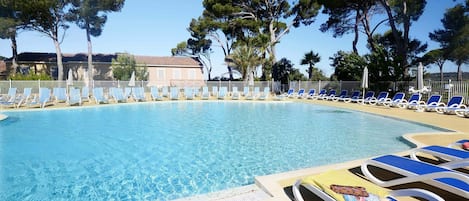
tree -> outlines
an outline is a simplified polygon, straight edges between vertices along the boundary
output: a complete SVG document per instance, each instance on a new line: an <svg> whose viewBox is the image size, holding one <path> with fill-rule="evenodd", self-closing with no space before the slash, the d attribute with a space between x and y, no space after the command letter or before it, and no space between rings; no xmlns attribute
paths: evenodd
<svg viewBox="0 0 469 201"><path fill-rule="evenodd" d="M88 47L88 68L89 78L92 79L93 77L92 50L91 36L96 37L100 36L103 30L104 25L107 20L107 13L112 12L116 12L121 10L124 4L124 0L71 0L73 6L70 11L70 15L68 16L68 20L75 22L79 28L86 30L86 35Z"/></svg>
<svg viewBox="0 0 469 201"><path fill-rule="evenodd" d="M469 62L469 1L466 1L466 5L458 4L454 7L447 10L442 20L441 21L443 25L444 29L435 30L435 31L429 34L429 38L440 43L440 47L444 50L449 59L454 62L458 65L458 80L461 81L462 79L462 72L461 68L462 64Z"/></svg>
<svg viewBox="0 0 469 201"><path fill-rule="evenodd" d="M361 80L361 77L364 67L368 65L365 59L359 55L353 52L349 52L339 51L332 57L330 57L330 60L332 60L332 64L331 64L335 69L333 77L334 77L338 80L342 80L355 81Z"/></svg>
<svg viewBox="0 0 469 201"><path fill-rule="evenodd" d="M231 60L230 65L232 65L242 74L243 78L243 79L247 79L250 73L254 73L255 72L257 67L263 63L263 60L260 55L260 51L257 49L252 47L246 46L239 46L241 47L237 47L231 55L229 55L229 59Z"/></svg>
<svg viewBox="0 0 469 201"><path fill-rule="evenodd" d="M327 22L321 24L320 30L324 32L332 30L333 34L333 37L340 37L350 32L354 32L354 39L352 44L353 52L358 53L357 47L360 31L364 32L367 36L367 42L373 52L375 48L375 44L373 40L373 35L378 26L388 20L380 20L375 27L371 28L371 18L373 14L381 12L381 8L377 5L377 0L321 0L320 3L324 6L323 13L329 15Z"/></svg>
<svg viewBox="0 0 469 201"><path fill-rule="evenodd" d="M445 50L441 49L435 49L428 52L423 56L422 60L425 65L431 64L435 64L439 67L440 75L440 81L443 81L444 79L443 68L444 64L447 59L445 55Z"/></svg>
<svg viewBox="0 0 469 201"><path fill-rule="evenodd" d="M399 67L403 69L404 77L408 76L408 54L409 50L408 49L410 41L409 37L410 31L411 21L417 21L422 14L426 5L426 0L378 0L383 7L388 17L389 26L391 27L391 32L394 39L395 44L396 48L396 60L398 61ZM398 27L402 27L402 30L398 29Z"/></svg>
<svg viewBox="0 0 469 201"><path fill-rule="evenodd" d="M117 58L112 60L111 68L112 68L113 77L118 80L129 80L133 71L135 73L136 80L147 80L148 75L147 72L146 66L142 67L138 67L135 59L134 56L127 53L122 53L124 54L118 54Z"/></svg>
<svg viewBox="0 0 469 201"><path fill-rule="evenodd" d="M12 68L16 70L18 66L17 59L18 52L17 51L17 41L16 43L17 30L22 24L19 18L18 5L22 3L19 1L0 1L0 39L11 39L12 57Z"/></svg>
<svg viewBox="0 0 469 201"><path fill-rule="evenodd" d="M303 58L300 62L301 65L309 65L309 67L307 71L308 73L308 79L312 81L314 69L314 65L319 62L320 62L321 59L318 53L313 53L315 52L311 51L306 53L305 54Z"/></svg>
<svg viewBox="0 0 469 201"><path fill-rule="evenodd" d="M67 10L70 4L69 0L39 0L35 1L29 1L22 6L21 13L21 21L25 23L25 28L40 32L53 40L56 51L57 62L58 72L58 80L63 80L63 73L62 53L60 45L62 40L65 35L65 30L69 29L66 18L67 14ZM59 33L63 30L63 34Z"/></svg>
<svg viewBox="0 0 469 201"><path fill-rule="evenodd" d="M287 58L283 58L281 59L273 65L272 70L272 78L275 80L279 81L283 84L288 84L289 79L289 75L293 70L293 65L290 60L286 59Z"/></svg>

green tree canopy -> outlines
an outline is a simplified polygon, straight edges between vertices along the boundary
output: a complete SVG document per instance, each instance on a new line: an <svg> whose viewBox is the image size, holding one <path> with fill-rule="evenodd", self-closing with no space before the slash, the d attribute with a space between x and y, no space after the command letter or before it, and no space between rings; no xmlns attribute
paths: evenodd
<svg viewBox="0 0 469 201"><path fill-rule="evenodd" d="M305 54L303 58L300 62L301 65L307 65L309 66L307 71L308 73L308 79L311 80L313 79L313 73L315 72L314 67L314 65L319 62L320 62L321 58L318 53L313 53L315 52L311 51L306 53ZM316 71L317 73L317 70Z"/></svg>
<svg viewBox="0 0 469 201"><path fill-rule="evenodd" d="M134 56L126 53L122 53L124 54L118 54L117 58L112 60L111 68L112 68L113 77L118 80L130 80L130 79L132 72L136 72L135 73L136 80L147 80L148 75L146 66L140 67L142 66L137 66L137 64Z"/></svg>
<svg viewBox="0 0 469 201"><path fill-rule="evenodd" d="M331 64L335 69L333 76L335 79L339 80L356 81L361 80L361 77L364 67L368 65L364 58L357 54L353 52L350 52L338 51L335 55L329 59L332 60L332 64Z"/></svg>
<svg viewBox="0 0 469 201"><path fill-rule="evenodd" d="M229 65L231 65L241 73L243 77L243 79L247 79L249 75L249 73L253 73L255 72L257 67L261 65L264 61L260 55L260 51L257 49L253 47L245 46L241 46L236 48L232 54L228 57L231 61Z"/></svg>

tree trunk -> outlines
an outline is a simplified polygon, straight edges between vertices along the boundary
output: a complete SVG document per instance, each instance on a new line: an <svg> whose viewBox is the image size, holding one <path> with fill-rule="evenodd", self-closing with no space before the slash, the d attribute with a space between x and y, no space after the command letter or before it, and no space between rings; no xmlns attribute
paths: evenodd
<svg viewBox="0 0 469 201"><path fill-rule="evenodd" d="M90 28L89 24L87 24L86 33L87 37L88 51L88 78L91 80L95 79L94 78L94 73L93 62L92 58L93 58L91 37L90 32Z"/></svg>
<svg viewBox="0 0 469 201"><path fill-rule="evenodd" d="M463 79L463 73L461 67L462 67L462 63L458 63L457 78L458 81L462 81Z"/></svg>
<svg viewBox="0 0 469 201"><path fill-rule="evenodd" d="M353 47L353 51L354 53L358 54L357 43L358 45L359 35L359 30L358 28L360 20L360 13L358 9L356 12L356 17L355 21L356 19L354 26L354 34Z"/></svg>
<svg viewBox="0 0 469 201"><path fill-rule="evenodd" d="M58 71L58 76L57 80L59 80L59 81L63 80L63 68L62 55L59 40L58 42L57 37L54 38L54 43L56 50L57 63Z"/></svg>
<svg viewBox="0 0 469 201"><path fill-rule="evenodd" d="M16 73L17 71L18 65L17 60L17 56L18 54L17 50L17 46L16 37L14 33L11 37L11 41L12 55L12 65L11 69L13 69Z"/></svg>
<svg viewBox="0 0 469 201"><path fill-rule="evenodd" d="M443 82L444 80L443 65L441 65L439 66L440 74L440 81Z"/></svg>
<svg viewBox="0 0 469 201"><path fill-rule="evenodd" d="M309 66L308 76L309 80L312 80L313 70L313 66L311 63Z"/></svg>

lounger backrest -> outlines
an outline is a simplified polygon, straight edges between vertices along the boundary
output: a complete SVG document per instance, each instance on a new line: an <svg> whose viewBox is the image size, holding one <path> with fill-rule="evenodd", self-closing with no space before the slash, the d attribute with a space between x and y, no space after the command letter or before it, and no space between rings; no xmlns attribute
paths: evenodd
<svg viewBox="0 0 469 201"><path fill-rule="evenodd" d="M270 93L270 87L265 87L263 92L265 93L263 94L267 94Z"/></svg>
<svg viewBox="0 0 469 201"><path fill-rule="evenodd" d="M303 94L305 91L305 89L300 89L298 92L299 95Z"/></svg>
<svg viewBox="0 0 469 201"><path fill-rule="evenodd" d="M9 88L7 95L7 96L11 98L11 97L15 97L16 96L17 88Z"/></svg>
<svg viewBox="0 0 469 201"><path fill-rule="evenodd" d="M370 98L374 96L375 92L373 91L368 91L365 95L365 99L368 98Z"/></svg>
<svg viewBox="0 0 469 201"><path fill-rule="evenodd" d="M400 100L404 99L405 95L403 92L399 92L395 94L392 100Z"/></svg>
<svg viewBox="0 0 469 201"><path fill-rule="evenodd" d="M388 97L389 93L387 92L380 92L377 98L378 100L382 99L386 99Z"/></svg>
<svg viewBox="0 0 469 201"><path fill-rule="evenodd" d="M334 90L330 90L328 95L331 96L332 95L336 95L336 91Z"/></svg>
<svg viewBox="0 0 469 201"><path fill-rule="evenodd" d="M39 93L39 102L42 103L46 102L50 100L50 89L48 88L40 88Z"/></svg>
<svg viewBox="0 0 469 201"><path fill-rule="evenodd" d="M351 96L352 97L356 97L360 96L360 91L354 91Z"/></svg>
<svg viewBox="0 0 469 201"><path fill-rule="evenodd" d="M322 89L319 94L320 95L324 95L328 92L327 91L326 89Z"/></svg>
<svg viewBox="0 0 469 201"><path fill-rule="evenodd" d="M290 95L291 94L294 92L294 89L289 89L287 93L288 94Z"/></svg>
<svg viewBox="0 0 469 201"><path fill-rule="evenodd" d="M463 97L461 96L453 96L448 103L448 106L455 105L460 105L463 101Z"/></svg>
<svg viewBox="0 0 469 201"><path fill-rule="evenodd" d="M418 93L414 93L416 94L412 94L412 95L408 101L409 102L415 101L419 101L421 97L422 96Z"/></svg>
<svg viewBox="0 0 469 201"><path fill-rule="evenodd" d="M254 90L254 94L259 94L260 92L260 88L259 87L255 87Z"/></svg>
<svg viewBox="0 0 469 201"><path fill-rule="evenodd" d="M438 103L441 101L441 95L432 95L427 101L427 105Z"/></svg>
<svg viewBox="0 0 469 201"><path fill-rule="evenodd" d="M232 92L238 92L238 87L232 87Z"/></svg>
<svg viewBox="0 0 469 201"><path fill-rule="evenodd" d="M310 89L308 93L308 95L314 95L315 93L315 89Z"/></svg>
<svg viewBox="0 0 469 201"><path fill-rule="evenodd" d="M347 95L348 91L346 90L342 90L340 94L339 93L339 97L342 97Z"/></svg>

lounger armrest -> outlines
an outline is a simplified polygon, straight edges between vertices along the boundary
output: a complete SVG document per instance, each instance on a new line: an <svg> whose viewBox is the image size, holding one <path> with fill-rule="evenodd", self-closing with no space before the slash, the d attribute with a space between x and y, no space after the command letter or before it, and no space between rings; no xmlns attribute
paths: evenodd
<svg viewBox="0 0 469 201"><path fill-rule="evenodd" d="M304 186L304 187L325 201L336 201L335 199L331 197L326 193L320 189L312 185L307 184L302 186ZM292 187L292 191L295 199L297 201L304 201L300 191L300 187L302 184L302 180L300 179L301 180L297 180Z"/></svg>
<svg viewBox="0 0 469 201"><path fill-rule="evenodd" d="M413 188L409 189L405 189L395 190L390 192L390 195L394 197L407 197L412 196L416 197L423 198L429 201L444 201L444 199L432 192L426 190L420 189Z"/></svg>

